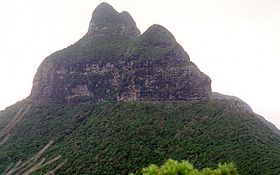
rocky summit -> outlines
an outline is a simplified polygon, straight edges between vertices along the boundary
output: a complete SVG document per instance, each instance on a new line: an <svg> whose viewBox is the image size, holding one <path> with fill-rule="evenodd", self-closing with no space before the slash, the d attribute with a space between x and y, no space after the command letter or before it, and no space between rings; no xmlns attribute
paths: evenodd
<svg viewBox="0 0 280 175"><path fill-rule="evenodd" d="M200 71L196 65L191 61L188 55L169 31L162 26L158 25L152 25L148 30L141 34L134 21L128 12L124 12L118 13L113 7L106 3L101 3L94 11L89 26L88 32L76 43L47 57L39 67L33 82L32 92L29 98L33 101L41 101L71 103L78 103L104 101L108 100L123 101L144 100L161 101L189 100L206 98L211 95L211 81L209 77Z"/></svg>

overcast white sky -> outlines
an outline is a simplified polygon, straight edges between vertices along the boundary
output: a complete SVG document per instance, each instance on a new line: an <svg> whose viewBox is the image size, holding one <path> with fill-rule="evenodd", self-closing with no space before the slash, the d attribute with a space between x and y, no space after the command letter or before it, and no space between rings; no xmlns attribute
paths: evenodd
<svg viewBox="0 0 280 175"><path fill-rule="evenodd" d="M189 54L192 61L196 63L200 69L212 78L212 89L221 93L237 96L247 102L256 113L260 114L280 128L280 78L280 0L165 0L106 0L118 11L129 11L142 33L151 25L155 23L161 24L171 31L177 40ZM28 96L31 90L33 77L39 65L43 59L55 51L64 48L78 40L86 33L92 12L97 5L103 1L97 0L0 0L0 83L0 110Z"/></svg>

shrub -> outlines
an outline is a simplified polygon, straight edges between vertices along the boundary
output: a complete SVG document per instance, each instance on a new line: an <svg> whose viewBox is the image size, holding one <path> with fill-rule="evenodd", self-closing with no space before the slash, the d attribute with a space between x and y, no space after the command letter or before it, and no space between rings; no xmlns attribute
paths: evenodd
<svg viewBox="0 0 280 175"><path fill-rule="evenodd" d="M220 164L219 163L218 168L214 169L209 168L205 168L201 171L195 168L192 164L187 161L184 160L180 162L175 160L169 159L161 166L160 167L156 165L152 164L142 169L141 173L137 173L135 174L150 175L238 175L237 169L235 167L233 163L227 164ZM136 175L132 173L131 173L130 175Z"/></svg>

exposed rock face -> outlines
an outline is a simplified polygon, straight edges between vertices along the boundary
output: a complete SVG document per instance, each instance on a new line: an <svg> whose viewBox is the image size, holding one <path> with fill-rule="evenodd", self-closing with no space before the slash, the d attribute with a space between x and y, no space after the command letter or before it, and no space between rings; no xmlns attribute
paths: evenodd
<svg viewBox="0 0 280 175"><path fill-rule="evenodd" d="M158 100L162 101L177 100L187 100L204 98L211 96L211 82L210 78L199 70L194 63L191 62L189 56L177 42L171 33L163 27L159 25L154 25L141 35L132 17L126 12L119 13L106 3L101 3L94 11L87 34L76 43L47 57L39 67L33 82L33 88L30 97L33 101L74 102L91 102L107 100L122 100L126 101L137 100Z"/></svg>
<svg viewBox="0 0 280 175"><path fill-rule="evenodd" d="M126 73L123 79L121 89L120 87L119 99L124 100L134 100L138 99L149 100L180 100L197 99L208 96L211 91L211 82L208 76L199 71L199 70L190 60L188 55L176 41L172 34L163 27L159 25L153 25L141 36L138 39L128 50L130 51L123 67Z"/></svg>

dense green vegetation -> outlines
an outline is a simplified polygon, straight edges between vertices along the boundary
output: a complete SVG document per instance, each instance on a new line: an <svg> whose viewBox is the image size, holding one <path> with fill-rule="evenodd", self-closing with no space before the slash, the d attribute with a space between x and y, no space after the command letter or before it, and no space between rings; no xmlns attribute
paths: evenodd
<svg viewBox="0 0 280 175"><path fill-rule="evenodd" d="M107 61L111 62L116 60L122 54L126 51L127 47L136 40L140 36L140 32L135 23L133 19L128 12L118 13L113 7L106 3L102 3L97 7L93 13L89 28L87 33L78 41L72 45L66 48L56 52L48 57L44 62L44 66L57 65L57 64L70 65L76 64L83 63L94 60Z"/></svg>
<svg viewBox="0 0 280 175"><path fill-rule="evenodd" d="M234 164L222 164L224 165L219 164L217 169L213 169L209 168L205 168L201 171L193 167L193 165L187 161L183 161L179 162L171 159L169 159L161 166L160 167L156 165L152 164L142 169L141 172L135 174L144 175L238 175L237 169L235 168ZM133 173L129 174L132 175L136 175Z"/></svg>
<svg viewBox="0 0 280 175"><path fill-rule="evenodd" d="M162 26L158 25L153 25L146 30L139 38L129 45L128 50L128 52L133 53L135 53L139 55L139 61L143 60L150 61L148 60L153 60L165 58L168 54L175 51L180 52L184 49L176 42L176 41L173 35L166 29ZM184 50L183 53L187 62L186 63L190 62L189 61L189 57L188 55Z"/></svg>
<svg viewBox="0 0 280 175"><path fill-rule="evenodd" d="M11 163L5 170L2 174L3 175L17 175L21 174L25 175L29 175L36 172L41 169L47 166L53 165L56 162L61 159L61 155L58 155L50 159L47 159L41 156L45 153L45 151L55 142L52 140L50 140L48 144L43 147L43 148L30 158L26 160L22 161L20 160L16 163ZM44 175L54 175L67 161L68 160L64 160L52 169L51 169Z"/></svg>
<svg viewBox="0 0 280 175"><path fill-rule="evenodd" d="M219 163L235 162L240 174L280 174L280 140L279 135L272 131L255 115L245 111L235 110L234 105L235 101L229 100L215 100L211 99L189 102L131 102L111 103L107 102L92 104L69 105L55 104L33 104L30 110L11 132L11 136L7 142L0 146L0 173L12 162L16 162L21 159L25 160L31 157L53 139L55 143L42 155L47 159L52 159L60 154L62 158L53 164L40 169L36 174L43 174L53 169L64 160L68 161L58 172L58 174L126 174L137 171L150 164L163 164L167 158L179 160L188 160L199 169L210 167L214 168ZM22 102L0 113L0 127L5 126L20 107L29 106L28 102Z"/></svg>

